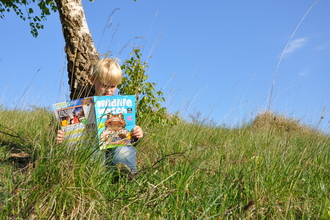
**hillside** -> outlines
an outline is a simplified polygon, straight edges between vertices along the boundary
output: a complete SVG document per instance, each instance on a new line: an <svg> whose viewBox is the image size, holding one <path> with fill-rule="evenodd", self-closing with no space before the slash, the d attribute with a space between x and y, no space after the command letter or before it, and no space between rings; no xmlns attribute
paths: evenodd
<svg viewBox="0 0 330 220"><path fill-rule="evenodd" d="M83 147L76 149L54 143L57 126L52 113L44 109L37 109L32 111L0 110L0 216L4 219L184 219L321 219L330 218L330 137L304 125L293 119L267 112L257 116L251 124L234 129L183 122L171 127L140 125L145 128L145 137L137 144L139 176L130 179L123 174L107 172L100 159L94 153L95 149Z"/></svg>

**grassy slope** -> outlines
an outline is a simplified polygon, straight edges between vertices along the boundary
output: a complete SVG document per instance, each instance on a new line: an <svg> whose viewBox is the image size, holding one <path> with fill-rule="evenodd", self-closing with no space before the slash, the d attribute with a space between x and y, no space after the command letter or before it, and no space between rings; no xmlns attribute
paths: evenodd
<svg viewBox="0 0 330 220"><path fill-rule="evenodd" d="M41 109L30 112L10 111L0 110L0 216L4 219L14 218L19 219L35 218L64 219L202 219L208 218L231 219L254 219L259 218L280 219L325 219L330 217L330 196L329 192L330 180L330 138L317 133L289 119L269 114L258 118L253 125L238 129L218 128L196 124L181 123L173 127L151 127L144 125L145 136L138 145L138 164L140 171L138 178L131 180L124 176L118 179L116 174L106 172L98 156L90 157L94 149L84 148L73 150L63 145L56 145L54 141L56 126L49 125L53 114Z"/></svg>

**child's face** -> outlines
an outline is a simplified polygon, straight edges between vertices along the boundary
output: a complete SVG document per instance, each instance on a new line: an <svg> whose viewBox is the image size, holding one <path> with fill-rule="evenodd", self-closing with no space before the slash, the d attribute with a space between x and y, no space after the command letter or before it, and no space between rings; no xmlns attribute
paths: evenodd
<svg viewBox="0 0 330 220"><path fill-rule="evenodd" d="M105 84L98 80L96 80L94 84L95 88L95 95L100 96L109 96L114 95L115 91L116 91L117 85L109 85Z"/></svg>

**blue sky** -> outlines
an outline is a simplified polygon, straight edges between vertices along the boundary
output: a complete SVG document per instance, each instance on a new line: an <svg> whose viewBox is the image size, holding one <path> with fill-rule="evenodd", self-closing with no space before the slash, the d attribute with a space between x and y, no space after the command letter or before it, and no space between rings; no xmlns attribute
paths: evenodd
<svg viewBox="0 0 330 220"><path fill-rule="evenodd" d="M88 24L100 55L110 51L122 61L128 59L133 47L141 47L144 57L149 63L149 80L157 83L157 89L164 91L166 100L165 106L172 112L179 111L181 116L186 118L195 117L206 118L220 125L234 126L251 120L257 113L267 109L271 100L270 110L289 116L329 132L330 120L330 61L330 0L320 0L312 7L314 0L279 0L273 1L257 0L245 1L241 0L223 1L216 0L202 1L189 1L129 0L119 0L107 1L95 0L95 2L83 1ZM66 100L68 96L66 61L64 50L64 42L58 14L54 12L44 23L46 29L40 30L38 38L32 37L28 23L21 20L13 13L7 13L4 20L0 20L1 35L0 66L2 80L0 82L0 103L7 108L27 108L31 105L48 106L55 102ZM274 81L274 72L278 72ZM272 99L270 92L273 86Z"/></svg>

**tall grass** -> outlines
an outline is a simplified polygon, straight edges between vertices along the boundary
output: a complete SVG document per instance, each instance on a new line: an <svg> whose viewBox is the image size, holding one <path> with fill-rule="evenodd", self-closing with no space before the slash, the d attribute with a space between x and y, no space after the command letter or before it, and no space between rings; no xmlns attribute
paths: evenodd
<svg viewBox="0 0 330 220"><path fill-rule="evenodd" d="M265 219L330 219L330 199L329 195L330 177L330 137L297 123L291 119L269 113L258 116L253 124L234 129L230 129L197 123L182 122L172 127L142 125L146 136L137 144L139 176L133 178L108 171L103 165L102 155L98 155L92 147L83 147L76 149L54 143L57 125L53 121L52 113L41 108L31 111L0 110L0 155L1 161L0 174L0 219Z"/></svg>

